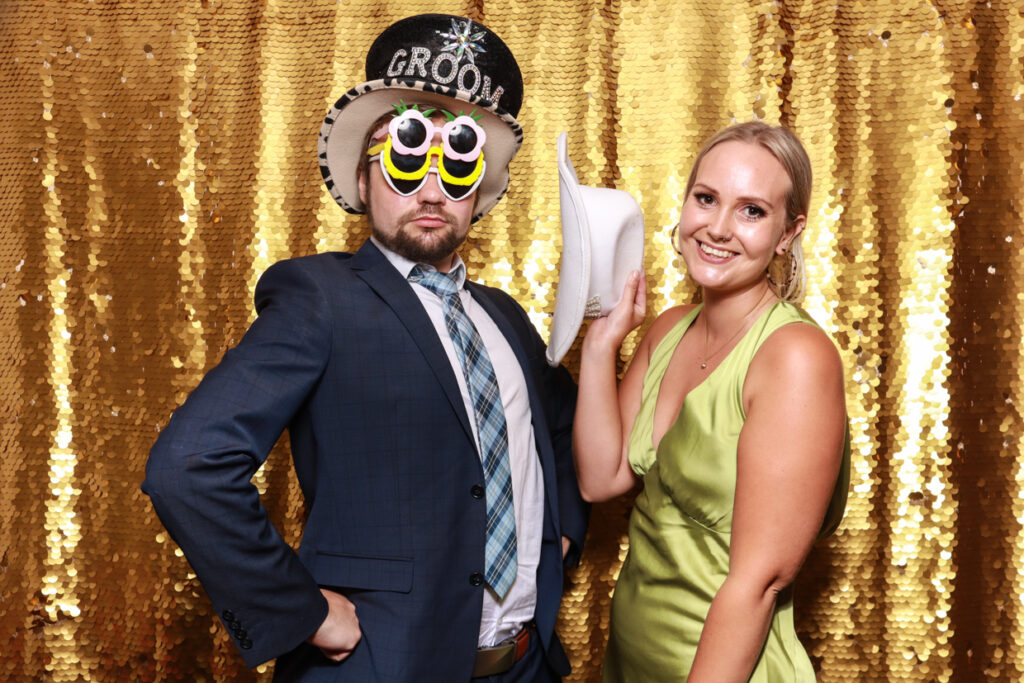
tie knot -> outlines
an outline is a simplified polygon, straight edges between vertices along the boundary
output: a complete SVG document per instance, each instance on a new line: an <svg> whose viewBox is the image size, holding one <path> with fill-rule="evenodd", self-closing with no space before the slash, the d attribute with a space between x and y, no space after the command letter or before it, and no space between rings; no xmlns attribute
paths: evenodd
<svg viewBox="0 0 1024 683"><path fill-rule="evenodd" d="M436 271L430 271L424 269L418 265L413 268L408 278L410 282L419 283L441 297L450 296L457 296L458 292L456 283L449 275Z"/></svg>

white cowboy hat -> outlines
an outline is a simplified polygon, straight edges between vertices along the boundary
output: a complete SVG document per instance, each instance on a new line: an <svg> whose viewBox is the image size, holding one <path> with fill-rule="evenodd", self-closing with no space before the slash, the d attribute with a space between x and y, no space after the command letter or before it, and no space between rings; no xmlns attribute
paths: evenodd
<svg viewBox="0 0 1024 683"><path fill-rule="evenodd" d="M644 224L642 210L632 195L622 190L584 186L580 184L567 152L567 135L563 131L557 140L562 238L562 251L554 314L546 357L549 365L556 366L572 346L584 318L593 318L608 314L618 302L630 272L643 268L644 244Z"/></svg>

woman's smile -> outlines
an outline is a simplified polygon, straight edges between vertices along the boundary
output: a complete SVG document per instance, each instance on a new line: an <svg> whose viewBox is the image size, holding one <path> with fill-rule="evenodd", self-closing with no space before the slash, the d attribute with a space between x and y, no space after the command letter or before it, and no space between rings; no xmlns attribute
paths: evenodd
<svg viewBox="0 0 1024 683"><path fill-rule="evenodd" d="M696 239L700 252L703 256L712 257L713 261L727 260L737 255L735 252L725 250L720 248L714 247L707 243Z"/></svg>

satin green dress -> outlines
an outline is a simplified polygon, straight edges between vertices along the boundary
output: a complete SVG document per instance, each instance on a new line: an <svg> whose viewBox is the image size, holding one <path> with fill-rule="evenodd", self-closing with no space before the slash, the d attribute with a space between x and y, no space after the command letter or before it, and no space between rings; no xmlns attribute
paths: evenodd
<svg viewBox="0 0 1024 683"><path fill-rule="evenodd" d="M781 326L798 322L815 324L808 314L793 304L778 302L765 311L718 367L686 396L676 422L668 429L655 452L652 440L654 410L662 380L676 346L697 317L700 306L687 313L654 349L643 383L641 407L630 435L629 458L634 471L643 476L644 488L638 497L629 522L629 551L616 584L612 601L610 635L603 668L604 681L648 683L686 680L710 604L727 575L736 472L737 443L745 418L742 403L742 388L750 362L765 339ZM758 683L814 682L815 677L812 665L795 632L791 589L779 595L764 649L749 680ZM835 530L843 515L849 481L849 437L847 433L841 470L821 532L824 536Z"/></svg>

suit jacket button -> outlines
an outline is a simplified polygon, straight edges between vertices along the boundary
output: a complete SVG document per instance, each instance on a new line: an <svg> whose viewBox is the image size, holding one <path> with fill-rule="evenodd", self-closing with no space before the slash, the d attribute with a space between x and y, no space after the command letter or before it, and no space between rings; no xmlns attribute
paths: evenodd
<svg viewBox="0 0 1024 683"><path fill-rule="evenodd" d="M241 648L246 650L251 649L253 644L251 640L247 639L243 639L239 644Z"/></svg>
<svg viewBox="0 0 1024 683"><path fill-rule="evenodd" d="M482 574L478 572L475 572L470 575L469 580L471 585L476 586L481 586L484 582L484 578Z"/></svg>
<svg viewBox="0 0 1024 683"><path fill-rule="evenodd" d="M232 622L236 619L234 613L230 610L225 610L222 614L222 618L227 622Z"/></svg>
<svg viewBox="0 0 1024 683"><path fill-rule="evenodd" d="M485 490L482 486L478 485L472 486L470 491L471 495L474 499L482 499L485 494Z"/></svg>

